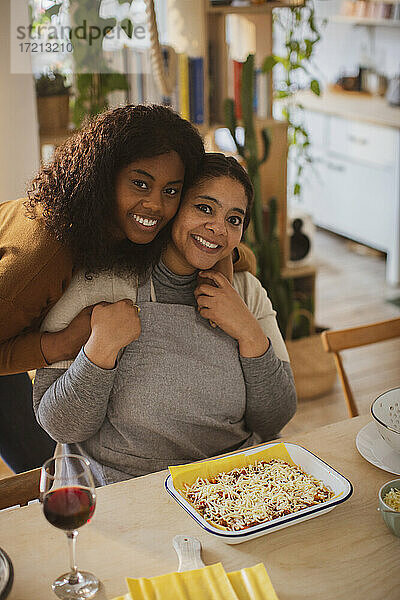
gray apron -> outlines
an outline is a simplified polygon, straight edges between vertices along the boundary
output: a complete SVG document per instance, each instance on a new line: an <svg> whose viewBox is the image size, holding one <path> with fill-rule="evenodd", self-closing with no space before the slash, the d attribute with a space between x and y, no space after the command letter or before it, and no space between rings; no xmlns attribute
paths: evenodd
<svg viewBox="0 0 400 600"><path fill-rule="evenodd" d="M236 341L219 329L213 329L193 306L157 303L151 278L138 289L137 303L140 307L141 333L139 339L128 345L121 356L104 423L97 435L86 443L86 450L105 467L103 471L106 482L119 480L164 469L169 465L203 459L250 443L250 433L245 430L244 417L246 402L246 389Z"/></svg>

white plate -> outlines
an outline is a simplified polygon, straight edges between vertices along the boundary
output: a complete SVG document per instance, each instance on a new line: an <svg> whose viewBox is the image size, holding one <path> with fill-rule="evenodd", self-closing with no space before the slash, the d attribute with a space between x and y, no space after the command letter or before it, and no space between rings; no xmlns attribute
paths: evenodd
<svg viewBox="0 0 400 600"><path fill-rule="evenodd" d="M359 431L356 438L356 446L359 452L367 461L383 470L396 475L400 475L400 454L395 452L381 437L376 427L375 423L372 421Z"/></svg>
<svg viewBox="0 0 400 600"><path fill-rule="evenodd" d="M195 521L212 536L220 539L228 544L238 544L280 529L321 515L331 510L337 505L345 501L352 495L353 489L352 484L337 471L308 450L296 444L285 442L285 446L291 458L295 464L302 467L304 471L320 480L334 492L334 497L325 502L273 520L250 527L246 530L225 532L215 527L206 521L186 500L174 486L171 475L168 476L165 482L165 487L168 492ZM248 449L235 453L249 455L259 452L265 448L273 446L281 442L275 442Z"/></svg>

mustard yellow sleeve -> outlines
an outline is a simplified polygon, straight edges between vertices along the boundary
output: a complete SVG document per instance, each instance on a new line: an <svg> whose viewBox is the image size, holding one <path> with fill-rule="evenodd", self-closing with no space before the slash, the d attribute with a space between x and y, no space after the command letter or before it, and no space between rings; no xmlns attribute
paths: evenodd
<svg viewBox="0 0 400 600"><path fill-rule="evenodd" d="M256 277L257 268L257 264L255 255L251 249L243 243L239 243L241 244L237 247L238 255L238 260L234 264L234 271L237 272L247 271Z"/></svg>
<svg viewBox="0 0 400 600"><path fill-rule="evenodd" d="M13 338L7 340L0 343L0 375L6 375L18 373L43 367L47 364L42 353L40 341L41 335L40 330L19 335Z"/></svg>
<svg viewBox="0 0 400 600"><path fill-rule="evenodd" d="M30 280L27 275L22 288L15 293L13 288L18 288L19 278L10 276L7 287L3 280L0 284L0 375L14 374L43 367L46 363L41 348L40 340L41 336L40 325L48 311L61 297L71 278L72 270L67 261L54 260L45 266L37 276Z"/></svg>

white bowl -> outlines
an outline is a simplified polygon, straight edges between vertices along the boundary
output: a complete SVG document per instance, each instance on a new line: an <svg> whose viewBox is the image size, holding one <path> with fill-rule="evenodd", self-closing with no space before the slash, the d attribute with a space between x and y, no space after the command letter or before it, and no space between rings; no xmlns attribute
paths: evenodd
<svg viewBox="0 0 400 600"><path fill-rule="evenodd" d="M295 513L277 518L272 521L259 524L240 531L223 531L215 527L205 520L186 500L174 486L171 475L168 476L165 482L165 487L168 492L195 521L212 536L217 537L228 544L238 544L280 529L321 515L331 510L337 505L345 501L352 495L353 489L352 484L338 472L311 452L296 444L285 442L285 446L291 458L295 464L302 467L304 471L320 480L334 492L334 496L327 501L301 510ZM282 442L276 442L261 445L251 449L246 449L236 453L250 455Z"/></svg>
<svg viewBox="0 0 400 600"><path fill-rule="evenodd" d="M371 413L379 433L385 442L395 451L400 453L400 388L395 388L384 393L375 399L371 407Z"/></svg>

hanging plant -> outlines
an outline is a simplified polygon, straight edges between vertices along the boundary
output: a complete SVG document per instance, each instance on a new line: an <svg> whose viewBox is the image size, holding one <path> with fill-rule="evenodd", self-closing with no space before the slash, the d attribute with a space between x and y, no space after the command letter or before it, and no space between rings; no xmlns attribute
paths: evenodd
<svg viewBox="0 0 400 600"><path fill-rule="evenodd" d="M275 79L275 98L284 100L285 104L282 110L282 115L288 124L288 140L289 158L295 166L295 175L289 189L289 196L298 198L301 194L301 185L304 166L311 162L309 134L304 124L304 120L302 116L303 108L296 100L294 95L300 89L309 90L318 96L320 95L320 84L314 75L316 67L312 60L316 46L321 39L321 30L316 20L314 0L305 0L303 5L291 7L287 9L273 12L274 24L284 35L284 51L281 55L272 54L265 58L263 65L263 71L270 74L276 65L280 65L283 76ZM327 21L323 20L321 24L321 28L325 26Z"/></svg>

